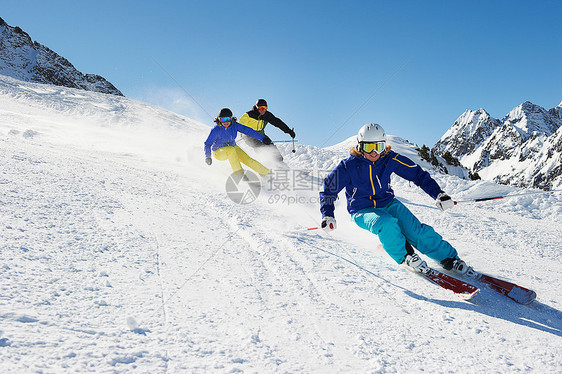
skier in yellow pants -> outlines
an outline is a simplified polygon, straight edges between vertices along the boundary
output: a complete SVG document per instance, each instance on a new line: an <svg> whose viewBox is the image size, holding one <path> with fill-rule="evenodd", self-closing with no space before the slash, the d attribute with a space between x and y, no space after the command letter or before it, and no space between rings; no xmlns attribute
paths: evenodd
<svg viewBox="0 0 562 374"><path fill-rule="evenodd" d="M229 160L233 173L238 174L242 174L243 170L241 164L242 163L248 166L255 171L261 175L265 175L269 173L269 170L257 161L249 156L237 145L233 146L228 146L222 147L212 152L213 155L217 160L222 161Z"/></svg>
<svg viewBox="0 0 562 374"><path fill-rule="evenodd" d="M215 120L217 124L211 131L205 143L206 164L212 165L211 150L213 156L220 161L229 160L233 173L240 175L244 172L242 168L241 163L246 165L261 175L267 175L270 171L269 169L247 155L235 142L236 137L239 132L252 137L262 142L266 145L272 144L269 137L237 122L230 109L223 108Z"/></svg>

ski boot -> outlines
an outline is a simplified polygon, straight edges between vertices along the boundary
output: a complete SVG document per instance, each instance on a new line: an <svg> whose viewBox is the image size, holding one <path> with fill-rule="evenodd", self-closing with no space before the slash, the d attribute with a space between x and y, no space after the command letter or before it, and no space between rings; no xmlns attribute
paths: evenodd
<svg viewBox="0 0 562 374"><path fill-rule="evenodd" d="M416 253L412 253L414 254L407 254L403 262L408 267L415 272L423 273L425 274L429 272L431 270L428 266L426 262L419 257Z"/></svg>
<svg viewBox="0 0 562 374"><path fill-rule="evenodd" d="M448 258L440 262L441 266L446 270L451 271L463 276L473 277L473 278L477 276L477 274L472 267L468 266L464 261L457 257L458 258Z"/></svg>

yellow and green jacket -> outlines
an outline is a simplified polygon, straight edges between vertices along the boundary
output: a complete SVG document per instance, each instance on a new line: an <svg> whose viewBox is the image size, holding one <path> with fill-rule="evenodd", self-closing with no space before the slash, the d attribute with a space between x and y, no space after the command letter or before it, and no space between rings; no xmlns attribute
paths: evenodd
<svg viewBox="0 0 562 374"><path fill-rule="evenodd" d="M246 113L237 121L240 123L255 130L264 135L265 135L265 126L269 123L278 128L282 131L288 134L292 134L292 130L280 119L273 115L270 111L266 111L262 116L256 108L254 108Z"/></svg>

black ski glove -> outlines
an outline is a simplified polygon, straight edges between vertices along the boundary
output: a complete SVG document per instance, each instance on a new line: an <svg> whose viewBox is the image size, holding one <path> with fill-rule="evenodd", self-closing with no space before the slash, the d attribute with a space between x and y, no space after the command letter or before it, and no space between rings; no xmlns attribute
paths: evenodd
<svg viewBox="0 0 562 374"><path fill-rule="evenodd" d="M266 145L271 145L272 143L271 139L267 136L264 136L263 140L262 141L263 144Z"/></svg>
<svg viewBox="0 0 562 374"><path fill-rule="evenodd" d="M288 133L291 137L292 138L294 139L296 136L296 135L293 129L291 129Z"/></svg>
<svg viewBox="0 0 562 374"><path fill-rule="evenodd" d="M213 158L209 157L205 159L205 162L208 164L206 165L211 165L212 163L212 159Z"/></svg>

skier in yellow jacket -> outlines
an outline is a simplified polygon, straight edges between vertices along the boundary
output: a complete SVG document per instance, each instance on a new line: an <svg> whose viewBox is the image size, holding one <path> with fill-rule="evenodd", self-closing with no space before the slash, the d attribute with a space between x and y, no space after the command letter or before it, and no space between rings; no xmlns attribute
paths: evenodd
<svg viewBox="0 0 562 374"><path fill-rule="evenodd" d="M291 129L280 119L267 110L268 108L267 103L265 99L259 99L250 111L246 112L239 120L239 123L251 128L264 135L265 135L265 128L269 122L270 123L295 139L295 132ZM277 147L273 144L266 145L257 139L242 135L243 138L246 144L257 150L266 149L274 154L276 160L282 162L283 158Z"/></svg>

